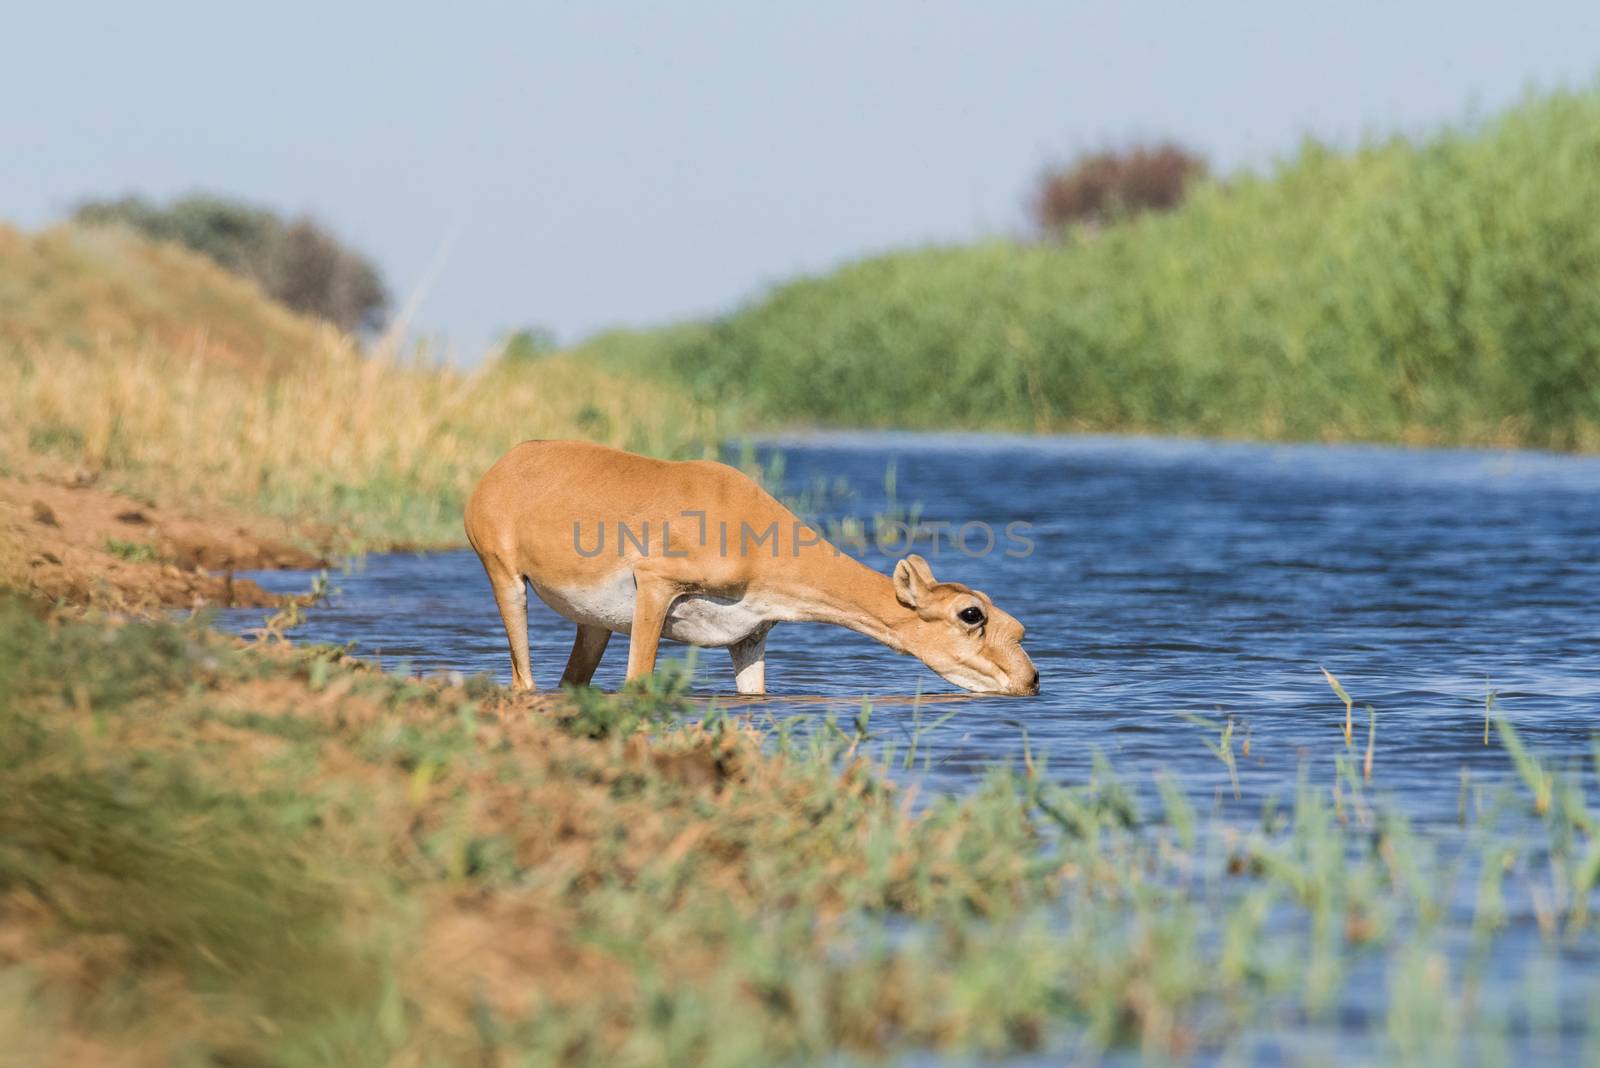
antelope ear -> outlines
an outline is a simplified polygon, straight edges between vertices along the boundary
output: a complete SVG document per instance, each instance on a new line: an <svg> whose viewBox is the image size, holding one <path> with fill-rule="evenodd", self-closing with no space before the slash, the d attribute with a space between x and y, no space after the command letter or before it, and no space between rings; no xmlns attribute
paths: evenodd
<svg viewBox="0 0 1600 1068"><path fill-rule="evenodd" d="M907 608L916 609L928 590L935 582L931 569L924 558L917 554L910 554L896 564L893 576L895 593L898 601Z"/></svg>

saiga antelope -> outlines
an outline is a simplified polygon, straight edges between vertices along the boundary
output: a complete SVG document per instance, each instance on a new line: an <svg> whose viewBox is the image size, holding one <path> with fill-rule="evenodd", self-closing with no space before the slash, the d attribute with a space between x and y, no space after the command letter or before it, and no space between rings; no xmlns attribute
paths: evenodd
<svg viewBox="0 0 1600 1068"><path fill-rule="evenodd" d="M730 649L738 694L765 693L765 638L777 621L811 621L842 625L920 660L955 685L976 692L1019 695L1038 693L1039 675L1021 645L1025 628L983 594L957 582L937 582L924 558L913 554L897 562L891 579L837 550L744 473L712 461L664 462L590 443L534 440L516 446L487 472L467 502L465 530L486 571L508 636L515 687L534 689L528 650L525 579L545 603L578 626L562 683L588 684L613 632L630 634L627 680L653 672L661 638Z"/></svg>

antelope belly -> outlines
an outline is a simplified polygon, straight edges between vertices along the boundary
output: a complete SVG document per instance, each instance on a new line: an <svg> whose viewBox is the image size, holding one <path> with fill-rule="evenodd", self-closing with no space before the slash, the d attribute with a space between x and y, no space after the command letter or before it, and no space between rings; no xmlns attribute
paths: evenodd
<svg viewBox="0 0 1600 1068"><path fill-rule="evenodd" d="M676 599L669 609L663 629L664 637L678 642L715 647L731 645L751 635L773 618L765 606L748 596L732 598L706 594L687 594ZM602 627L617 633L631 633L635 600L635 583L631 573L623 571L602 584L583 588L559 588L532 583L536 595L555 611L575 623Z"/></svg>

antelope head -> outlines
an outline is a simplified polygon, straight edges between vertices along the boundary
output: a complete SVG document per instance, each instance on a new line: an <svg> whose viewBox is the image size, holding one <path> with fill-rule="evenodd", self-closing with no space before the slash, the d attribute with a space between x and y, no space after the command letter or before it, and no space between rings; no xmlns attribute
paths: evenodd
<svg viewBox="0 0 1600 1068"><path fill-rule="evenodd" d="M925 558L913 553L897 563L892 577L897 602L914 615L894 628L907 650L947 680L967 690L981 693L1031 696L1039 692L1039 673L1021 645L1025 629L1019 621L993 604L989 597L960 583L936 581Z"/></svg>

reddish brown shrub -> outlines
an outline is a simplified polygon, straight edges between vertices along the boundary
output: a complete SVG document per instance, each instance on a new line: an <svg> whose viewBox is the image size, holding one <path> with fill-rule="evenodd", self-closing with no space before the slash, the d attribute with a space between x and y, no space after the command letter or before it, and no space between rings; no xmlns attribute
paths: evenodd
<svg viewBox="0 0 1600 1068"><path fill-rule="evenodd" d="M1033 207L1034 218L1040 229L1051 233L1072 222L1099 222L1114 214L1169 210L1178 204L1191 183L1209 173L1204 158L1171 141L1151 146L1138 146L1125 151L1104 151L1086 155L1065 168L1049 169L1042 176Z"/></svg>

